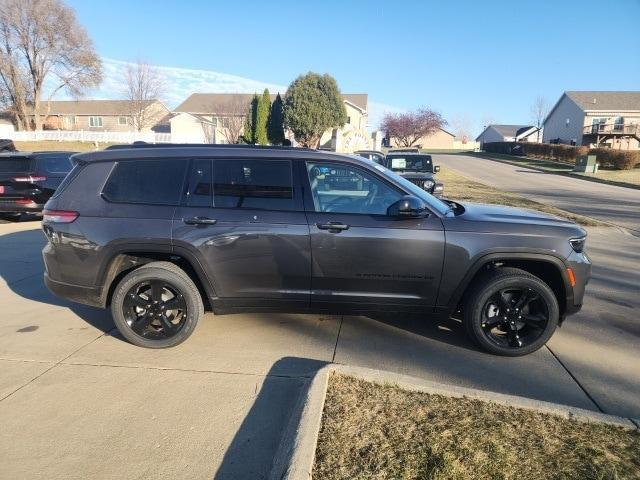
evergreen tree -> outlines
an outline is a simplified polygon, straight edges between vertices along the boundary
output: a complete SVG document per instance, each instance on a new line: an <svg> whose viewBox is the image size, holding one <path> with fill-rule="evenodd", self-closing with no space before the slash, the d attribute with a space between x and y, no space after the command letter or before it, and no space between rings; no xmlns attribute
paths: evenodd
<svg viewBox="0 0 640 480"><path fill-rule="evenodd" d="M270 97L268 89L265 89L261 97L259 98L257 112L255 126L255 135L256 143L262 145L268 144L268 139L267 128L269 121L271 106Z"/></svg>
<svg viewBox="0 0 640 480"><path fill-rule="evenodd" d="M271 144L276 145L281 145L284 140L284 129L283 106L282 98L279 93L278 93L271 106L271 110L268 127L268 137Z"/></svg>
<svg viewBox="0 0 640 480"><path fill-rule="evenodd" d="M245 120L243 136L244 141L248 144L256 144L256 128L258 107L259 101L259 97L255 94L249 106Z"/></svg>

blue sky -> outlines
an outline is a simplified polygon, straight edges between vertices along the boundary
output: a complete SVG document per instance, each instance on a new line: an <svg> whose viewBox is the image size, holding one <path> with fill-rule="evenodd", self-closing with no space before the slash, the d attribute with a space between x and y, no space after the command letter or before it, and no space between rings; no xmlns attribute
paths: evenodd
<svg viewBox="0 0 640 480"><path fill-rule="evenodd" d="M98 53L109 61L106 83L95 95L116 96L118 61L134 61L140 57L150 63L166 67L169 88L167 102L174 107L176 99L192 87L204 91L255 90L264 85L287 86L298 74L309 71L333 74L344 93L368 93L377 117L385 110L410 109L425 105L441 112L451 123L465 117L476 134L484 123L529 123L531 105L538 94L554 103L564 90L640 90L640 0L486 1L270 1L180 1L68 0L94 41Z"/></svg>

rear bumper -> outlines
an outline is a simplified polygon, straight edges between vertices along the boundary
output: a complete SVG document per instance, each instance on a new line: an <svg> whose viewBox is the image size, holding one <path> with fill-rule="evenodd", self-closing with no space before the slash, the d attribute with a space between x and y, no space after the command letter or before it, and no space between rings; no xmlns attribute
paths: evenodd
<svg viewBox="0 0 640 480"><path fill-rule="evenodd" d="M104 302L102 296L102 289L94 287L89 287L70 284L51 279L45 271L44 278L44 283L51 292L58 297L63 298L78 303L96 307L104 308Z"/></svg>
<svg viewBox="0 0 640 480"><path fill-rule="evenodd" d="M0 213L41 213L45 205L33 202L28 204L18 204L15 200L11 199L4 199L0 198Z"/></svg>

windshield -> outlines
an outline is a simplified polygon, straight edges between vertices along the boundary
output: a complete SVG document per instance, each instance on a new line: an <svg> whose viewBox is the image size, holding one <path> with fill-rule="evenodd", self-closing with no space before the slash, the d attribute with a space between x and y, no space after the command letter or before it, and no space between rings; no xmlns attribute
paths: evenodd
<svg viewBox="0 0 640 480"><path fill-rule="evenodd" d="M422 199L429 207L431 209L441 215L445 215L452 210L450 206L444 202L436 198L418 186L387 168L370 160L365 160L384 176L391 179L402 186L407 191L412 195Z"/></svg>
<svg viewBox="0 0 640 480"><path fill-rule="evenodd" d="M394 171L410 171L433 172L432 159L430 155L409 155L405 156L387 156L387 166Z"/></svg>

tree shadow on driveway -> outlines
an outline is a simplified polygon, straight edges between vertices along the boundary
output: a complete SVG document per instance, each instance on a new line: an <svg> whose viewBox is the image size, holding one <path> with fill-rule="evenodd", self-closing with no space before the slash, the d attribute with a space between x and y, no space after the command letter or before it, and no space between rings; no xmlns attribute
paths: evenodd
<svg viewBox="0 0 640 480"><path fill-rule="evenodd" d="M3 282L14 294L31 301L61 307L66 307L83 320L97 329L107 333L115 328L110 316L105 310L73 303L59 298L49 292L43 282L44 266L41 253L46 243L45 237L40 229L31 229L7 233L0 236L0 286Z"/></svg>

